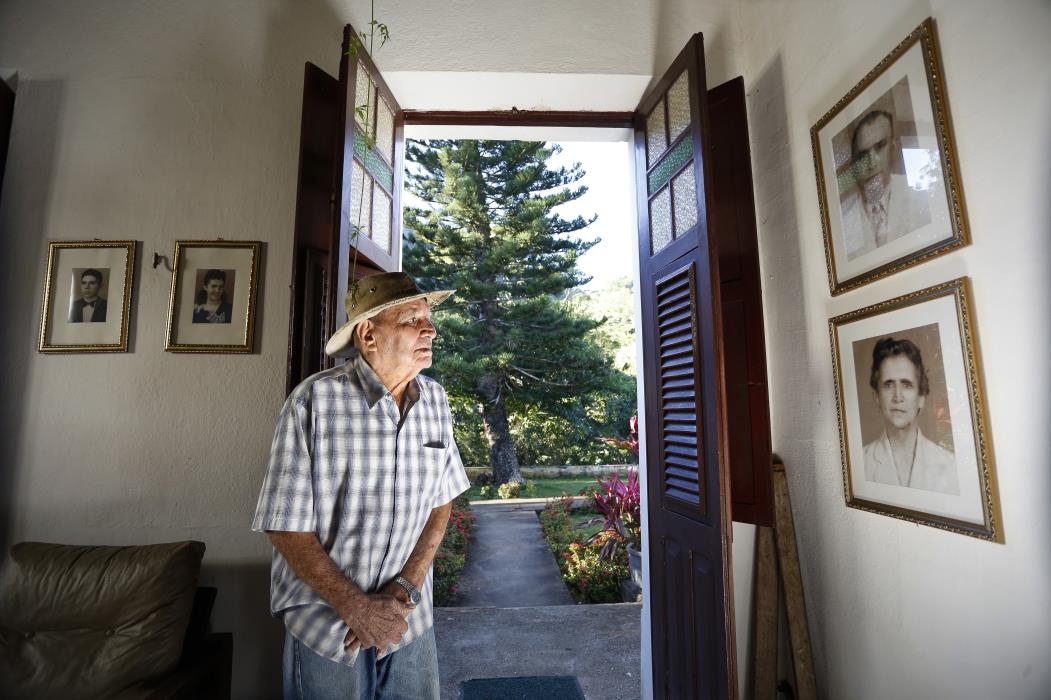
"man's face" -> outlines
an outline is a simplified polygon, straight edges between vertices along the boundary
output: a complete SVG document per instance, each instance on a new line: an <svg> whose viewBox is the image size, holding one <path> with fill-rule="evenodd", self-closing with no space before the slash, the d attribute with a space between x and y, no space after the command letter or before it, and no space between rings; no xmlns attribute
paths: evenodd
<svg viewBox="0 0 1051 700"><path fill-rule="evenodd" d="M80 281L81 297L88 301L94 300L98 295L100 285L100 281L93 275L83 275Z"/></svg>
<svg viewBox="0 0 1051 700"><path fill-rule="evenodd" d="M218 303L222 300L225 287L225 281L218 279L210 279L205 288L209 303Z"/></svg>
<svg viewBox="0 0 1051 700"><path fill-rule="evenodd" d="M376 339L378 360L385 366L396 368L399 372L410 371L414 374L432 365L432 342L438 333L431 321L430 307L425 300L420 299L402 304L386 310L373 319L373 333Z"/></svg>
<svg viewBox="0 0 1051 700"><path fill-rule="evenodd" d="M899 430L912 426L925 403L925 396L920 394L917 368L909 358L903 355L895 355L884 359L880 367L878 389L876 393L876 401L888 429L892 426Z"/></svg>
<svg viewBox="0 0 1051 700"><path fill-rule="evenodd" d="M891 160L893 140L892 126L890 120L881 116L874 121L865 124L857 130L854 141L855 150L854 157L855 176L864 193L866 192L870 182L879 175L877 183L884 187L889 183L891 172Z"/></svg>

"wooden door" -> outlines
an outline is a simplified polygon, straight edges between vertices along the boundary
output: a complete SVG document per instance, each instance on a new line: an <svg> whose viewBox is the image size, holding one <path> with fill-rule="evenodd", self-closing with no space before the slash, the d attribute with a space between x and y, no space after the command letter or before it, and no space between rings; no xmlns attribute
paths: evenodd
<svg viewBox="0 0 1051 700"><path fill-rule="evenodd" d="M333 78L309 62L306 67L300 141L300 157L294 247L287 377L288 392L310 374L332 366L336 361L323 355L328 337L347 320L344 301L350 283L370 274L401 269L401 193L403 181L404 114L351 25L345 26L339 80Z"/></svg>
<svg viewBox="0 0 1051 700"><path fill-rule="evenodd" d="M332 264L335 298L333 327L337 328L347 320L343 301L350 282L375 272L396 271L400 269L402 232L401 205L404 165L404 114L352 25L346 25L344 32L340 77L342 113L341 129L343 136L340 157L341 181L337 203L339 252Z"/></svg>
<svg viewBox="0 0 1051 700"><path fill-rule="evenodd" d="M341 149L339 81L311 63L307 63L304 75L304 91L301 124L296 212L293 248L292 285L286 382L286 394L308 376L331 365L323 350L325 342L332 331L331 303L333 294L329 269L336 228L335 203L340 174L336 157Z"/></svg>
<svg viewBox="0 0 1051 700"><path fill-rule="evenodd" d="M733 520L771 527L774 523L773 511L772 460L761 287L744 84L740 76L708 91L709 175L711 193L710 226L717 244L721 302L728 457Z"/></svg>
<svg viewBox="0 0 1051 700"><path fill-rule="evenodd" d="M702 35L695 34L657 85L643 99L635 115L635 148L638 177L639 241L647 439L648 513L647 555L649 559L654 696L658 698L725 698L736 694L730 555L731 551L722 356L720 286L716 246L709 227L710 178L706 88Z"/></svg>

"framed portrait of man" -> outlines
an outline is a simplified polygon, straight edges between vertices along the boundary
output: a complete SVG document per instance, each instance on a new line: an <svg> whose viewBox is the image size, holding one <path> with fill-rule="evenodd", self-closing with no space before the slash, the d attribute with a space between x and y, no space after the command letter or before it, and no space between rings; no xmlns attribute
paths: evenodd
<svg viewBox="0 0 1051 700"><path fill-rule="evenodd" d="M976 347L968 278L962 278L830 319L846 505L994 541L1004 541L997 505L994 466Z"/></svg>
<svg viewBox="0 0 1051 700"><path fill-rule="evenodd" d="M819 195L830 288L834 296L969 243L969 234L959 180L958 165L933 22L928 18L810 129Z"/></svg>
<svg viewBox="0 0 1051 700"><path fill-rule="evenodd" d="M253 346L255 312L261 243L253 241L176 241L167 333L166 350L174 352L250 353Z"/></svg>
<svg viewBox="0 0 1051 700"><path fill-rule="evenodd" d="M135 241L50 241L38 348L39 352L126 352L128 345L129 311L136 246Z"/></svg>

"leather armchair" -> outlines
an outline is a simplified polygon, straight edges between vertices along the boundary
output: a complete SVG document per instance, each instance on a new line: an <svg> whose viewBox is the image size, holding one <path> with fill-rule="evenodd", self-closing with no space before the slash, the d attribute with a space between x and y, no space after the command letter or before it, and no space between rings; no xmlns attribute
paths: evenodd
<svg viewBox="0 0 1051 700"><path fill-rule="evenodd" d="M196 586L205 546L202 542L186 542L126 547L66 545L26 542L14 546L0 576L0 697L83 698L107 697L136 698L230 697L232 635L209 633L209 619L217 591Z"/></svg>

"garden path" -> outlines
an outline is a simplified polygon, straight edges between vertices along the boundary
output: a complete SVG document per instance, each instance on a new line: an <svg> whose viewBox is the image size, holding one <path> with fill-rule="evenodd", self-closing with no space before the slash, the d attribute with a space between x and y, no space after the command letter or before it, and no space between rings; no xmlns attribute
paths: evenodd
<svg viewBox="0 0 1051 700"><path fill-rule="evenodd" d="M543 504L475 504L471 508L476 517L473 538L452 606L512 608L541 606L574 605L573 600L561 579L560 571L544 540L536 512Z"/></svg>

